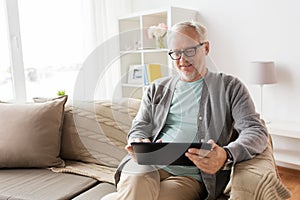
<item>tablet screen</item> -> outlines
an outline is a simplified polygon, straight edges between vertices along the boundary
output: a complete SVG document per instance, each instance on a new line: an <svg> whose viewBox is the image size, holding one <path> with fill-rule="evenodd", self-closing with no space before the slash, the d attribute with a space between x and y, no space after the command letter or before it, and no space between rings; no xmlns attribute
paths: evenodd
<svg viewBox="0 0 300 200"><path fill-rule="evenodd" d="M191 166L195 164L191 161L185 156L185 152L190 148L197 148L206 150L211 151L211 144L207 143L163 143L150 143L134 142L131 143L134 152L137 159L138 164L145 165L178 165Z"/></svg>

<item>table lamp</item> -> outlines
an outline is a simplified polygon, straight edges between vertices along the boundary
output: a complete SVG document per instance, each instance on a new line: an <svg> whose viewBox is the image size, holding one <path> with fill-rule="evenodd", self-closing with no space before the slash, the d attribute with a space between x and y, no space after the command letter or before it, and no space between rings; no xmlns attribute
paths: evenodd
<svg viewBox="0 0 300 200"><path fill-rule="evenodd" d="M266 84L273 84L277 82L276 74L275 65L273 61L254 61L250 63L250 81L251 83L260 85L260 110L261 118L263 118L263 86Z"/></svg>

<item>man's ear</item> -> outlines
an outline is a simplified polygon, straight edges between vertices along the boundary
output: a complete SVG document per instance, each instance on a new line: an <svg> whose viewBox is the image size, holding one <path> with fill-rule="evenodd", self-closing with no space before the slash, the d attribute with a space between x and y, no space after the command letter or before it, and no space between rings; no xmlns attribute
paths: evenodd
<svg viewBox="0 0 300 200"><path fill-rule="evenodd" d="M209 55L208 54L210 50L210 44L208 40L205 45L205 55Z"/></svg>

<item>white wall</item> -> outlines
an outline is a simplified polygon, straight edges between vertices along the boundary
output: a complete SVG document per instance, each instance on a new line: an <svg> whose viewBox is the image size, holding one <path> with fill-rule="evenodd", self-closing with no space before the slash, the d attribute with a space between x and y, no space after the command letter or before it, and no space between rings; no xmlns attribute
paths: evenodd
<svg viewBox="0 0 300 200"><path fill-rule="evenodd" d="M264 86L264 116L269 120L279 120L300 122L300 56L298 56L300 47L300 14L299 10L300 6L300 1L294 0L216 0L150 0L132 0L133 6L133 11L147 10L169 6L177 6L196 9L200 12L202 22L208 29L209 39L211 42L211 51L210 55L219 69L221 71L238 76L248 86L259 112L260 108L260 93L259 86L254 86L247 83L247 69L250 61L259 60L274 60L277 68L279 84Z"/></svg>

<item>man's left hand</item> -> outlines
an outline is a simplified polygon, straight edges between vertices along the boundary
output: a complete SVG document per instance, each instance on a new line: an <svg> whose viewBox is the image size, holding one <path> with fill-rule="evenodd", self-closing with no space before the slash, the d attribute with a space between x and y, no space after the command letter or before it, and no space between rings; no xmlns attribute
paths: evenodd
<svg viewBox="0 0 300 200"><path fill-rule="evenodd" d="M188 149L188 152L185 153L186 156L202 171L209 174L214 174L222 168L227 159L227 155L225 150L221 147L216 144L213 140L209 140L208 143L212 144L212 148L210 151L201 149L193 148Z"/></svg>

